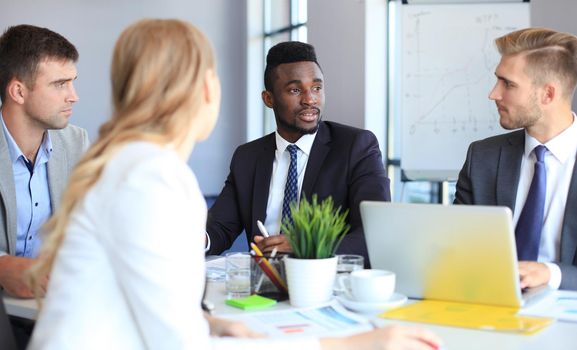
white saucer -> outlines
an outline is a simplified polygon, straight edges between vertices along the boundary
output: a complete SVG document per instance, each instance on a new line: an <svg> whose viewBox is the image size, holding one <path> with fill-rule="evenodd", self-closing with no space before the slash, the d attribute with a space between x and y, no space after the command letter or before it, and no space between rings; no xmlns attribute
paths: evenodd
<svg viewBox="0 0 577 350"><path fill-rule="evenodd" d="M346 308L350 310L362 313L369 313L388 310L402 305L407 301L407 297L405 295L398 293L394 293L389 300L382 302L372 303L356 301L351 299L345 295L341 295L336 297L339 302Z"/></svg>

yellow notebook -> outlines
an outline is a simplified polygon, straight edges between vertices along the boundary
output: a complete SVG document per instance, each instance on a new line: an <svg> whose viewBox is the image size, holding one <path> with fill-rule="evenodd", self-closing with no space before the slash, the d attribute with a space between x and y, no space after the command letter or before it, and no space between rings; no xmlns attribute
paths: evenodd
<svg viewBox="0 0 577 350"><path fill-rule="evenodd" d="M467 328L518 333L527 335L536 333L552 323L554 319L548 318L521 316L517 314L518 309L503 307L461 303L426 300L388 311L380 315L381 318L385 318L436 324Z"/></svg>

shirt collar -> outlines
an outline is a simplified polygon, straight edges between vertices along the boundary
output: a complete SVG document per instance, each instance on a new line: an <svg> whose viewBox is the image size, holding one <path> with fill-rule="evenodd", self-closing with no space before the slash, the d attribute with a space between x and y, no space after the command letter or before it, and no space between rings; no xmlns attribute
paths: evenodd
<svg viewBox="0 0 577 350"><path fill-rule="evenodd" d="M577 117L573 111L573 123L566 129L558 135L544 144L551 153L559 162L564 163L569 157L574 156L577 150L577 125L576 121ZM541 143L525 131L525 154L529 155L536 146L541 145Z"/></svg>
<svg viewBox="0 0 577 350"><path fill-rule="evenodd" d="M316 136L317 132L313 134L306 134L300 137L294 144L305 154L309 157L314 140ZM286 147L292 143L287 142L276 130L275 135L277 150L281 153L285 151Z"/></svg>
<svg viewBox="0 0 577 350"><path fill-rule="evenodd" d="M20 157L27 159L13 138L4 122L2 114L0 112L0 119L5 138L7 142L9 153L11 158L12 164L16 163ZM43 138L43 140L38 153L36 163L41 164L46 163L50 159L53 149L51 140L49 132L45 131Z"/></svg>

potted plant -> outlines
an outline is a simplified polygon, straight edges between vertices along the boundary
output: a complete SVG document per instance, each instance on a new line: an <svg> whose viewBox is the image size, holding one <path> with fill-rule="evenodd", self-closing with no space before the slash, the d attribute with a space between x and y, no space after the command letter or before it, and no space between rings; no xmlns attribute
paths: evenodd
<svg viewBox="0 0 577 350"><path fill-rule="evenodd" d="M285 258L285 267L288 285L290 302L293 306L301 307L317 305L331 300L337 264L336 250L350 227L346 222L348 210L341 213L341 207L335 209L332 197L328 197L319 204L317 195L313 195L311 203L303 196L299 204L291 203L291 212L292 220L286 219L282 224L282 230L290 244L293 252L292 256Z"/></svg>

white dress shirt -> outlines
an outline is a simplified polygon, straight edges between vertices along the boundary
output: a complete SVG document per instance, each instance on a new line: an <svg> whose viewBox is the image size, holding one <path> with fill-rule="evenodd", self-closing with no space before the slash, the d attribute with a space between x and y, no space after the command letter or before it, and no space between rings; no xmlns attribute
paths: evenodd
<svg viewBox="0 0 577 350"><path fill-rule="evenodd" d="M557 136L543 145L547 147L544 159L546 168L547 180L546 196L544 210L544 221L539 250L538 261L546 263L551 272L550 287L557 289L561 282L561 271L559 267L551 262L559 261L560 255L560 243L567 197L577 153L577 125L574 114L574 120L572 125ZM515 227L525 203L533 176L536 158L533 149L541 143L525 132L525 147L524 154L522 159L520 177L517 191L513 221Z"/></svg>
<svg viewBox="0 0 577 350"><path fill-rule="evenodd" d="M214 338L209 335L209 328L200 306L204 285L205 268L203 247L206 218L206 206L193 173L173 150L144 142L132 142L121 149L110 159L100 178L79 203L74 211L53 268L44 305L34 330L29 349L251 349L317 349L321 346L316 339L258 339Z"/></svg>
<svg viewBox="0 0 577 350"><path fill-rule="evenodd" d="M290 157L289 152L285 150L291 143L282 138L277 131L275 134L276 146L275 157L273 163L272 174L269 189L269 194L267 203L266 218L264 224L268 232L272 235L279 234L281 225L284 194L290 162ZM298 194L298 200L299 200L306 168L311 150L316 134L316 133L301 136L299 140L293 144L298 147L297 156Z"/></svg>

